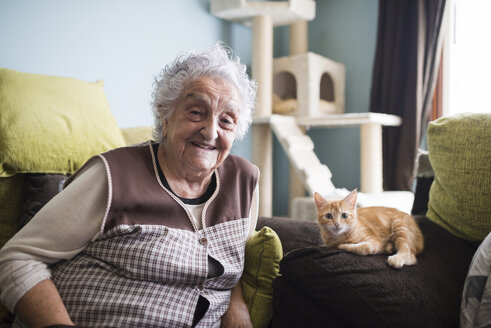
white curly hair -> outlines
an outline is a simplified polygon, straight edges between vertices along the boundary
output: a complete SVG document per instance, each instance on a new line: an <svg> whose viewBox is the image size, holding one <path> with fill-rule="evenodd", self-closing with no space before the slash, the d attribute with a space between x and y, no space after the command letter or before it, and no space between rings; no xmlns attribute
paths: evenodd
<svg viewBox="0 0 491 328"><path fill-rule="evenodd" d="M174 61L165 67L155 79L152 105L155 123L153 134L154 140L163 142L162 120L169 117L173 112L182 93L190 82L202 77L206 77L217 78L228 81L234 85L239 94L242 104L239 114L236 133L236 139L240 140L246 133L251 123L253 111L255 107L255 99L257 86L255 82L250 79L246 72L246 66L240 62L240 60L229 47L220 42L210 48L202 52L195 52L191 51L179 54Z"/></svg>

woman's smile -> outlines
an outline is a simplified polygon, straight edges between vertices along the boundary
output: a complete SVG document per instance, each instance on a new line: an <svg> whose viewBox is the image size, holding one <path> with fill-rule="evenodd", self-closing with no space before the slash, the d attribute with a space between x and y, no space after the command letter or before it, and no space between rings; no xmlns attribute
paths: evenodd
<svg viewBox="0 0 491 328"><path fill-rule="evenodd" d="M204 144L206 143L195 142L191 142L192 144L193 145L199 148L206 150L215 150L217 149L214 145Z"/></svg>
<svg viewBox="0 0 491 328"><path fill-rule="evenodd" d="M203 77L191 82L184 91L171 116L163 120L164 138L163 147L166 154L165 158L176 159L176 163L169 163L172 171L178 172L183 176L197 175L202 176L210 176L215 168L221 165L230 152L236 133L238 114L241 104L238 94L234 87L222 80L208 77Z"/></svg>

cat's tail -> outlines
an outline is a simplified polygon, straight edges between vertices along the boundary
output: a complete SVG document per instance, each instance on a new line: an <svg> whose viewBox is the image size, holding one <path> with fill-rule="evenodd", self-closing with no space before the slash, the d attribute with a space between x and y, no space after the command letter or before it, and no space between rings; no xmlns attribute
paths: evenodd
<svg viewBox="0 0 491 328"><path fill-rule="evenodd" d="M392 221L392 236L391 240L397 252L388 258L388 264L396 268L400 268L405 265L413 265L417 263L416 255L422 252L424 244L423 240L423 236L417 224L411 215L402 212Z"/></svg>

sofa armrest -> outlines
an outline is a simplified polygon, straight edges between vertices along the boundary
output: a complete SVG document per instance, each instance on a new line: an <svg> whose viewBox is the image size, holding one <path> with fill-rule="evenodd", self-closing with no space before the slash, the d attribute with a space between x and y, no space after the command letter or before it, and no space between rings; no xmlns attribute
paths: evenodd
<svg viewBox="0 0 491 328"><path fill-rule="evenodd" d="M280 239L282 244L284 255L293 250L310 246L315 246L322 245L319 228L317 223L308 221L283 217L259 217L256 230L258 230L265 226L272 228L276 232Z"/></svg>
<svg viewBox="0 0 491 328"><path fill-rule="evenodd" d="M429 193L432 184L434 179L434 174L429 158L428 152L420 149L416 161L415 188L414 198L413 205L411 211L411 215L425 215L428 209Z"/></svg>

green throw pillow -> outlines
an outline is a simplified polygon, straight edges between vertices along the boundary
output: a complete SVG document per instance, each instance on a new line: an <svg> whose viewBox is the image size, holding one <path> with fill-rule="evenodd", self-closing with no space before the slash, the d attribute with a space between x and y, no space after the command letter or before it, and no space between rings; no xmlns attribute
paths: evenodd
<svg viewBox="0 0 491 328"><path fill-rule="evenodd" d="M241 284L245 301L248 307L252 322L254 328L267 327L271 319L273 306L272 299L273 294L272 283L275 277L279 275L279 263L283 255L282 245L280 240L276 233L269 227L264 227L252 236L247 243L245 253L245 265L243 274L241 280Z"/></svg>
<svg viewBox="0 0 491 328"><path fill-rule="evenodd" d="M141 127L123 128L121 130L122 134L124 138L126 145L133 145L141 143L152 139L152 127L148 126L139 126Z"/></svg>
<svg viewBox="0 0 491 328"><path fill-rule="evenodd" d="M125 142L114 118L111 113L103 89L102 80L94 83L70 78L24 73L0 67L0 177L6 177L21 173L46 173L69 174L81 167L90 157L113 148L124 146Z"/></svg>
<svg viewBox="0 0 491 328"><path fill-rule="evenodd" d="M442 118L430 123L428 130L428 145L429 157L434 173L434 181L430 190L427 217L456 236L474 242L482 241L491 230L491 114L463 114Z"/></svg>

